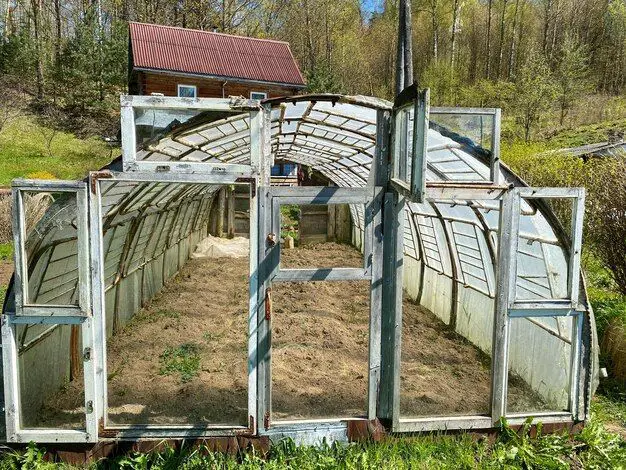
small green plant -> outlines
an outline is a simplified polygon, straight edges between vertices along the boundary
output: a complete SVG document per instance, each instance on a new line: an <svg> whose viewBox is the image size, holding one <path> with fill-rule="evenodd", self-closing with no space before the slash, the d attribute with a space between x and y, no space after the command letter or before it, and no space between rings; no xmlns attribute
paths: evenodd
<svg viewBox="0 0 626 470"><path fill-rule="evenodd" d="M169 318L176 319L180 318L180 313L172 310L160 310L156 312L158 316Z"/></svg>
<svg viewBox="0 0 626 470"><path fill-rule="evenodd" d="M191 381L198 374L200 367L200 347L193 343L185 343L175 348L167 348L160 357L161 367L159 371L159 375L170 375L179 374L181 382L184 383Z"/></svg>
<svg viewBox="0 0 626 470"><path fill-rule="evenodd" d="M9 242L10 243L4 243L0 244L0 260L4 261L8 261L12 260L13 252L13 244Z"/></svg>
<svg viewBox="0 0 626 470"><path fill-rule="evenodd" d="M218 333L208 332L208 331L203 333L203 340L208 343L216 342L218 340L223 337L223 333Z"/></svg>

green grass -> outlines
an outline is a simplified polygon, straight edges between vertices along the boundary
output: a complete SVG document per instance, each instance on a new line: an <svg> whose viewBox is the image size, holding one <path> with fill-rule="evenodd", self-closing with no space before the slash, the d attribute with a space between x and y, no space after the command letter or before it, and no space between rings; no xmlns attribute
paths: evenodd
<svg viewBox="0 0 626 470"><path fill-rule="evenodd" d="M161 367L159 373L162 375L179 375L180 381L183 383L191 381L198 374L200 366L200 347L192 343L186 343L174 348L167 348L160 357Z"/></svg>
<svg viewBox="0 0 626 470"><path fill-rule="evenodd" d="M12 260L13 254L13 244L10 242L7 243L0 243L0 260L5 261L9 260L8 261Z"/></svg>
<svg viewBox="0 0 626 470"><path fill-rule="evenodd" d="M596 419L578 435L571 437L564 434L542 434L539 427L539 436L531 438L528 425L518 433L505 426L495 442L465 434L457 435L430 435L395 438L390 437L379 442L362 442L350 444L323 444L316 447L296 446L293 441L285 440L273 446L266 456L252 449L244 449L236 455L212 452L205 448L184 447L180 450L168 448L152 453L131 453L93 464L93 468L166 469L182 468L241 469L455 469L560 469L577 468L600 469L610 468L615 469L626 468L626 443L618 435L607 432ZM43 448L31 444L26 451L13 451L5 455L0 464L1 468L53 468L54 463L45 461Z"/></svg>
<svg viewBox="0 0 626 470"><path fill-rule="evenodd" d="M32 117L22 117L8 123L0 133L0 185L9 185L12 179L32 175L43 177L53 177L61 179L79 179L85 177L90 170L97 170L106 164L120 152L116 148L112 153L108 145L99 138L80 139L69 133L57 132L52 140L51 149L52 156L49 155L46 143L46 136L50 135L48 129L36 123Z"/></svg>
<svg viewBox="0 0 626 470"><path fill-rule="evenodd" d="M618 119L620 120L607 121L581 126L572 129L568 129L557 132L552 136L548 138L546 142L550 148L565 148L576 147L594 143L606 142L609 130L613 129L618 130L622 130L626 129L626 119Z"/></svg>

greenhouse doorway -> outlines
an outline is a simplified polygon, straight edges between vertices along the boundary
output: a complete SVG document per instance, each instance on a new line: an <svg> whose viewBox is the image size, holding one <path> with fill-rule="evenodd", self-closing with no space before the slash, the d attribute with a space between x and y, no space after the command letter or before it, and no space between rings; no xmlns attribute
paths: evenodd
<svg viewBox="0 0 626 470"><path fill-rule="evenodd" d="M249 249L254 246L254 235L213 233L215 227L227 227L230 215L224 206L223 190L247 192L253 200L255 181L233 179L226 185L224 177L183 175L166 178L153 174L109 173L93 180L95 195L91 200L92 248L104 248L108 256L96 255L99 276L94 278L94 293L101 303L100 329L105 337L102 342L101 383L104 425L99 435L129 438L152 436L199 436L246 434L253 432L257 382L253 381L256 349L256 332L250 319L257 310L251 292L256 292L255 275L256 267ZM130 191L137 195L124 208L113 214L108 212L116 196ZM248 214L253 227L256 219L255 205L251 202ZM119 257L110 255L124 249Z"/></svg>
<svg viewBox="0 0 626 470"><path fill-rule="evenodd" d="M258 286L265 301L265 321L259 325L260 344L266 347L260 351L259 374L259 412L264 418L264 428L278 431L292 425L301 426L311 422L322 423L375 418L380 368L380 328L382 289L382 237L380 232L375 236L375 227L381 228L382 188L370 186L361 188L317 187L271 187L267 198L265 222L260 228L259 240L267 243L261 264L265 266ZM350 243L329 242L325 239L293 249L285 239L292 237L293 231L289 224L291 212L305 209L310 215L317 206L317 213L347 213L352 226ZM335 227L338 218L320 217L324 227Z"/></svg>

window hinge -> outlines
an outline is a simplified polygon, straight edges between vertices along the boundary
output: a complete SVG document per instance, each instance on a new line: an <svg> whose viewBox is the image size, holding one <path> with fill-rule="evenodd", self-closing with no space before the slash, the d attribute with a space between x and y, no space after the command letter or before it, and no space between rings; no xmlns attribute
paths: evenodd
<svg viewBox="0 0 626 470"><path fill-rule="evenodd" d="M86 347L83 352L83 357L84 361L89 361L91 358L91 349L92 348Z"/></svg>
<svg viewBox="0 0 626 470"><path fill-rule="evenodd" d="M93 405L93 401L90 400L86 402L86 414L88 414L93 413L94 410Z"/></svg>
<svg viewBox="0 0 626 470"><path fill-rule="evenodd" d="M264 429L267 430L270 428L270 412L268 411L266 411L264 415Z"/></svg>

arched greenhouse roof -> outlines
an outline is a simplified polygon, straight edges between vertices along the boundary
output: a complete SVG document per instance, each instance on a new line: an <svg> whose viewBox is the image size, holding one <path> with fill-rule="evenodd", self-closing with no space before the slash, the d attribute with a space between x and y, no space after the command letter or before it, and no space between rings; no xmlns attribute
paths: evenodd
<svg viewBox="0 0 626 470"><path fill-rule="evenodd" d="M475 335L472 324L479 317L490 317L496 293L495 267L501 204L496 200L466 201L427 201L422 203L410 202L406 205L404 231L404 254L420 266L420 273L405 275L404 285L418 301L445 321L454 322L460 333L486 351L490 349L491 337ZM392 111L392 102L362 96L310 95L264 101L271 107L271 150L274 157L311 167L340 187L362 187L368 184L377 141L377 120L383 111ZM104 280L106 293L112 292L115 285L160 257L171 257L167 249L185 239L209 219L212 199L219 185L103 180L102 205ZM137 152L137 160L249 164L250 160L250 113L223 114L191 112L184 123L152 139ZM522 201L520 222L517 287L520 299L559 299L567 295L567 267L569 241L554 212L544 203ZM30 234L26 247L29 257L30 286L34 302L61 303L77 295L77 270L63 262L64 254L76 252L76 238L67 232L75 223L76 211L63 210L64 200L59 198L48 210L48 214ZM489 154L471 139L450 128L433 112L428 133L426 182L490 182ZM533 325L566 344L571 338L571 322L566 318L544 316L533 320ZM136 311L152 293L149 286L141 286L148 291L132 299L111 299L115 307ZM500 169L502 181L515 186L524 186L524 182L503 165ZM25 328L20 340L24 342L40 333L34 326ZM146 112L136 123L154 123L159 118ZM362 227L363 212L352 208L356 227ZM12 310L13 302L11 288L4 305L4 312ZM121 160L116 160L106 168L113 171L121 171ZM163 281L177 270L163 268ZM585 290L581 289L582 304L587 305Z"/></svg>

